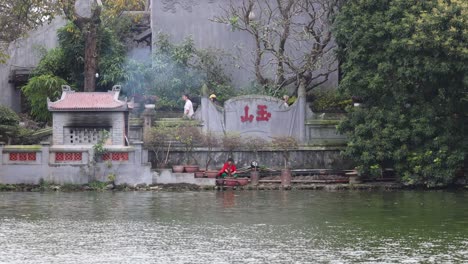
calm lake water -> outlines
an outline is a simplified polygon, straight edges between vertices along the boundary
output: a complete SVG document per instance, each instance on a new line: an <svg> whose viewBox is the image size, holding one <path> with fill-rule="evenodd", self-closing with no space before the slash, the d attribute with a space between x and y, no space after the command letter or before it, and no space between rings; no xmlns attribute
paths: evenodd
<svg viewBox="0 0 468 264"><path fill-rule="evenodd" d="M0 263L346 263L468 263L468 192L431 191L367 192L285 191L225 191L220 192L135 192L17 193L0 193Z"/></svg>

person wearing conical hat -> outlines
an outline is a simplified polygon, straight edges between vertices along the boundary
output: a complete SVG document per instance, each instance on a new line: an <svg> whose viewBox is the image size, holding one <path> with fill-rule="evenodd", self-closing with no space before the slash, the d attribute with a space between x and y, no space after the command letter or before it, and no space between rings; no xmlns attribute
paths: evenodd
<svg viewBox="0 0 468 264"><path fill-rule="evenodd" d="M216 105L219 105L219 103L215 94L214 93L209 96L210 101Z"/></svg>

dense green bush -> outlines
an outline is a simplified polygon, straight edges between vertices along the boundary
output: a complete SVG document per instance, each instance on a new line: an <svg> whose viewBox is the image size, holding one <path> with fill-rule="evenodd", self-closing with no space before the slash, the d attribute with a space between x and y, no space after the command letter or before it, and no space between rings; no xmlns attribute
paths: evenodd
<svg viewBox="0 0 468 264"><path fill-rule="evenodd" d="M340 93L335 89L316 89L307 95L307 100L312 102L311 107L314 112L344 112L346 107L352 103L352 101L349 97L344 95Z"/></svg>
<svg viewBox="0 0 468 264"><path fill-rule="evenodd" d="M18 116L14 111L7 107L0 105L0 141L7 143L9 143L13 137L15 137L19 131L19 120L20 120Z"/></svg>
<svg viewBox="0 0 468 264"><path fill-rule="evenodd" d="M394 167L402 181L409 184L422 184L428 186L440 186L452 183L466 156L467 144L466 119L467 121L466 103L463 99L466 95L468 64L467 40L466 30L468 26L468 2L461 0L441 1L378 0L374 1L357 0L349 2L345 5L338 18L335 27L335 34L338 43L343 75L339 88L345 93L362 98L365 107L350 108L346 120L339 126L339 130L347 135L349 140L348 146L344 154L356 161L362 173L378 175L384 167Z"/></svg>
<svg viewBox="0 0 468 264"><path fill-rule="evenodd" d="M40 121L47 122L51 121L51 114L47 108L47 98L53 101L57 100L61 95L61 86L67 84L67 82L61 78L53 75L46 74L33 77L28 82L22 89L23 92L31 105L31 114L36 120Z"/></svg>

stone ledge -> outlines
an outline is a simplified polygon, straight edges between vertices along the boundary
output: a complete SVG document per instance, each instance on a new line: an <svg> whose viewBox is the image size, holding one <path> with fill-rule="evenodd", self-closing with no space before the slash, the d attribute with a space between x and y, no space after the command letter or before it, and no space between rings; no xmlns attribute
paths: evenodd
<svg viewBox="0 0 468 264"><path fill-rule="evenodd" d="M216 184L215 179L209 178L195 178L193 173L174 173L169 170L162 170L158 172L158 171L153 172L153 184L194 184L200 186L215 186Z"/></svg>
<svg viewBox="0 0 468 264"><path fill-rule="evenodd" d="M42 151L42 146L40 145L7 145L3 147L3 152L38 152Z"/></svg>

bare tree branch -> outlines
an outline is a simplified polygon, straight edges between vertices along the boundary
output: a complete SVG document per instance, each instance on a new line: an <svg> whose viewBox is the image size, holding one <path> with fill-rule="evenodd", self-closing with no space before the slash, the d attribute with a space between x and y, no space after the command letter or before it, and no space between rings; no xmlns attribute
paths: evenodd
<svg viewBox="0 0 468 264"><path fill-rule="evenodd" d="M331 28L331 22L344 0L242 0L236 1L232 0L221 16L217 17L212 21L231 25L233 29L247 32L253 38L255 45L253 65L257 82L276 90L295 84L296 88L301 82L309 90L329 80L329 74L337 70L329 66L335 63L329 59L335 57L330 55L335 47L332 41ZM266 72L275 72L275 76L269 76ZM321 69L319 74L315 73L317 69Z"/></svg>

